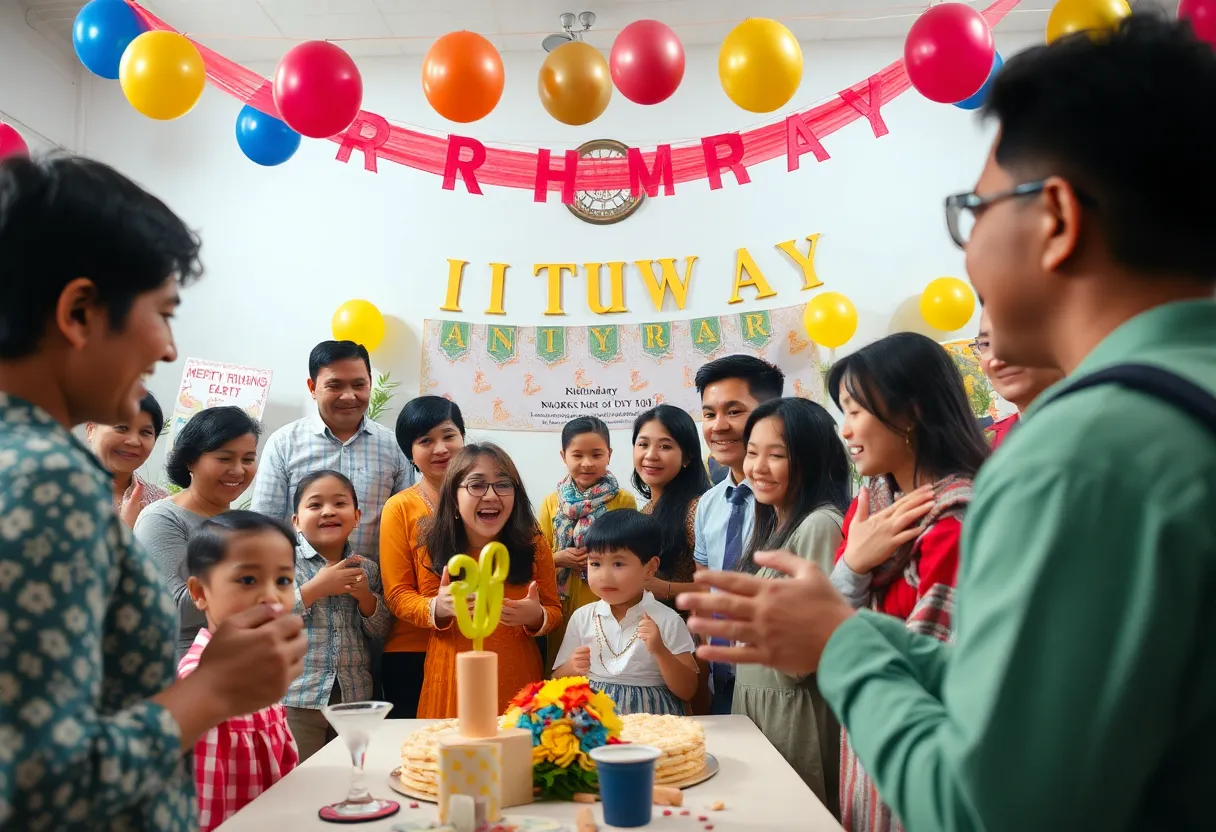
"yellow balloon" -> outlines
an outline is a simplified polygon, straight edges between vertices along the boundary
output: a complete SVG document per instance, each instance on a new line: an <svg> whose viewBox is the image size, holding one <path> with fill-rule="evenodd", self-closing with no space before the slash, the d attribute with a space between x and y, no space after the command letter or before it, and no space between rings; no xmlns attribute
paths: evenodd
<svg viewBox="0 0 1216 832"><path fill-rule="evenodd" d="M597 49L583 42L572 41L557 48L545 58L538 76L538 93L542 104L548 113L559 122L570 125L583 125L595 120L606 110L611 97L613 86L608 63Z"/></svg>
<svg viewBox="0 0 1216 832"><path fill-rule="evenodd" d="M1061 37L1080 31L1090 31L1099 32L1116 28L1121 19L1132 14L1127 0L1059 0L1050 14L1046 30L1046 41L1050 43Z"/></svg>
<svg viewBox="0 0 1216 832"><path fill-rule="evenodd" d="M166 31L150 31L136 37L125 50L120 61L119 78L122 90L134 109L151 119L170 120L183 116L193 108L201 96L206 83L205 65L197 48L183 35Z"/></svg>
<svg viewBox="0 0 1216 832"><path fill-rule="evenodd" d="M799 43L787 27L772 19L750 18L737 25L724 40L719 54L718 69L722 87L732 102L749 112L766 113L782 108L793 97L801 82L803 71L803 57Z"/></svg>
<svg viewBox="0 0 1216 832"><path fill-rule="evenodd" d="M350 340L362 345L370 352L375 350L383 340L385 332L385 322L381 313L375 305L365 300L358 299L347 301L338 308L333 317L332 324L333 337L337 340Z"/></svg>
<svg viewBox="0 0 1216 832"><path fill-rule="evenodd" d="M852 302L842 294L835 292L824 292L814 297L805 306L803 320L806 331L811 340L820 345L830 349L834 349L847 343L855 334L857 326L857 311Z"/></svg>
<svg viewBox="0 0 1216 832"><path fill-rule="evenodd" d="M960 329L969 322L975 311L976 299L973 290L966 282L952 277L939 277L928 284L922 293L920 301L920 307L923 318L933 328L948 332Z"/></svg>

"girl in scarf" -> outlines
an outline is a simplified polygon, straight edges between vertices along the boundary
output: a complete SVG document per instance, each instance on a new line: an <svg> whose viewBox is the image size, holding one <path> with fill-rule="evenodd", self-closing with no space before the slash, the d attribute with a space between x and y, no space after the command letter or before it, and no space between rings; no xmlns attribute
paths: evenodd
<svg viewBox="0 0 1216 832"><path fill-rule="evenodd" d="M541 530L554 552L558 590L563 606L563 624L548 636L544 649L548 668L553 666L564 635L565 624L576 609L599 600L585 581L587 553L584 538L593 521L605 512L623 508L636 509L636 501L632 494L619 488L616 478L608 470L611 454L609 429L602 420L590 416L573 418L563 427L561 457L569 472L557 485L557 490L546 497L541 506L538 519Z"/></svg>
<svg viewBox="0 0 1216 832"><path fill-rule="evenodd" d="M961 376L947 352L931 339L914 333L899 333L879 340L835 363L828 377L828 391L845 416L841 432L859 474L871 478L847 512L831 581L857 607L864 606L906 620L908 629L949 642L962 518L972 492L972 479L989 453L989 446L969 407ZM903 827L881 800L875 786L851 750L846 733L841 746L841 823L850 832L898 832Z"/></svg>

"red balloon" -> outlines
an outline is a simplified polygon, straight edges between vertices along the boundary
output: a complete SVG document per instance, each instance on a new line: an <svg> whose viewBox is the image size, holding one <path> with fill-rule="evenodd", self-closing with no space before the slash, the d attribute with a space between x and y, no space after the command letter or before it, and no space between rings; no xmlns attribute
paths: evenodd
<svg viewBox="0 0 1216 832"><path fill-rule="evenodd" d="M993 68L995 47L991 29L979 11L963 3L951 2L931 7L914 22L905 40L904 59L907 73L912 85L925 97L938 103L955 103L971 96L983 86Z"/></svg>
<svg viewBox="0 0 1216 832"><path fill-rule="evenodd" d="M1198 38L1216 47L1216 0L1181 0L1178 10L1178 17L1190 22L1195 33Z"/></svg>
<svg viewBox="0 0 1216 832"><path fill-rule="evenodd" d="M0 161L10 156L29 156L28 145L18 131L10 125L0 122Z"/></svg>
<svg viewBox="0 0 1216 832"><path fill-rule="evenodd" d="M617 36L612 47L609 61L612 79L617 89L628 99L641 105L652 105L664 101L675 92L682 80L685 70L685 53L678 36L666 24L653 20L639 20L626 26Z"/></svg>
<svg viewBox="0 0 1216 832"><path fill-rule="evenodd" d="M279 63L273 82L273 96L281 118L287 125L302 135L314 138L327 138L342 132L353 122L361 106L363 87L360 73L352 58L338 46L326 41L310 41L298 45L287 52Z"/></svg>

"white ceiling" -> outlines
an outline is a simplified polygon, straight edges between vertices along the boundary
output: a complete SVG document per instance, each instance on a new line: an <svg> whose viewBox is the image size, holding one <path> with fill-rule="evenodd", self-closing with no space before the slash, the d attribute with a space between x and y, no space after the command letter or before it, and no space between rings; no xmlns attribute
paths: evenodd
<svg viewBox="0 0 1216 832"><path fill-rule="evenodd" d="M591 10L598 18L586 41L607 50L616 32L631 21L645 17L658 19L673 27L686 45L717 44L744 15L782 19L802 41L902 37L917 15L930 4L925 0L748 0L636 0L145 0L144 6L174 27L236 61L275 60L295 42L311 39L333 39L354 56L422 55L438 35L465 28L487 35L501 51L539 51L543 35L560 30L559 14ZM26 23L69 50L72 22L84 0L0 0L0 4L24 6ZM1042 32L1054 0L1024 0L999 26L998 32ZM1135 5L1177 6L1177 0L1143 0ZM992 0L971 0L971 5L984 9Z"/></svg>

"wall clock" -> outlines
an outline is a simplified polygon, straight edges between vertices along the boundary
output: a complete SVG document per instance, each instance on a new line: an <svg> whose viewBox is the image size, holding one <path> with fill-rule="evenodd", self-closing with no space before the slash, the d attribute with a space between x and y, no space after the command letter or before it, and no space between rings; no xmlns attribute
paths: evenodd
<svg viewBox="0 0 1216 832"><path fill-rule="evenodd" d="M629 189L576 191L574 202L567 204L567 208L578 218L591 224L606 225L620 222L633 214L645 199L645 194L641 192L637 198L631 196ZM627 158L627 145L607 138L587 142L579 147L580 165L595 165L597 160L621 158Z"/></svg>

